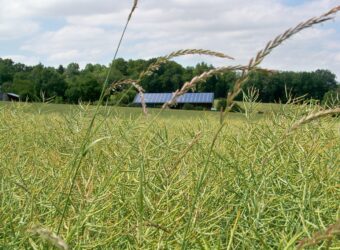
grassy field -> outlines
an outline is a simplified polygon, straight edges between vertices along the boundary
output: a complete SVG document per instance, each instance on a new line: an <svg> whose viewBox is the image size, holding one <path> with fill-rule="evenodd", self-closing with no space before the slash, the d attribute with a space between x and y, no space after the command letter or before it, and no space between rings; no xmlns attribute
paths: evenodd
<svg viewBox="0 0 340 250"><path fill-rule="evenodd" d="M0 100L0 108L4 108L19 107L23 112L35 114L52 114L50 113L65 114L74 112L78 112L87 111L89 114L95 110L95 106L85 105L53 104L31 103L21 103L1 102ZM147 109L152 116L159 114L161 118L190 118L206 116L214 118L219 118L221 112L217 111L205 111L183 110L176 110L172 109L168 110L165 110L160 113L161 110L156 108ZM109 107L101 107L100 113L105 116L108 112L112 115L127 118L125 117L130 117L137 118L143 115L140 107L117 107L111 106ZM282 111L282 105L278 104L270 103L258 103L252 107L254 112L259 114L254 116L259 119L265 115L271 115L271 113L278 113ZM244 109L248 109L251 105L250 103L236 102L240 107ZM239 118L243 120L244 116L236 113L229 113L234 118Z"/></svg>
<svg viewBox="0 0 340 250"><path fill-rule="evenodd" d="M20 104L0 103L0 249L46 249L54 244L65 250L62 239L68 244L70 249L227 249L294 249L300 240L313 237L316 241L328 227L329 237L333 232L329 226L337 222L340 216L339 168L340 162L340 128L339 118L326 117L301 126L287 134L288 128L314 107L307 106L276 106L276 113L267 110L262 116L255 113L239 114L229 114L221 130L219 112L182 111L172 110L159 114L160 110L154 109L149 117L142 116L140 109L102 107L94 125L95 129L74 181L75 163L95 107L43 104ZM339 249L340 241L334 237L330 249ZM326 247L329 241L321 241L318 247ZM64 210L66 201L71 205Z"/></svg>

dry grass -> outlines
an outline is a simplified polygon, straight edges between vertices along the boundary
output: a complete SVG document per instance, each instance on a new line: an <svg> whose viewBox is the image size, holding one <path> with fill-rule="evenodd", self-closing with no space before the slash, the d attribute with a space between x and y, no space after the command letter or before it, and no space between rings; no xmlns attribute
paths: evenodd
<svg viewBox="0 0 340 250"><path fill-rule="evenodd" d="M168 55L161 57L158 58L156 62L150 65L147 70L141 73L140 78L151 75L156 71L158 70L161 65L170 60L176 57L178 57L188 55L205 55L222 58L226 58L229 59L234 60L234 58L223 53L209 50L201 49L184 49L186 50L181 50L175 51L173 52Z"/></svg>
<svg viewBox="0 0 340 250"><path fill-rule="evenodd" d="M305 124L309 123L313 121L329 115L335 115L340 113L340 107L338 108L330 109L318 111L316 112L312 112L306 116L297 121L293 124L289 130L289 132L291 132L295 130L302 125Z"/></svg>
<svg viewBox="0 0 340 250"><path fill-rule="evenodd" d="M303 249L307 247L315 246L325 241L327 242L326 249L330 247L333 240L334 240L336 236L340 235L340 220L338 220L337 223L331 225L327 227L327 228L324 232L320 232L316 233L311 237L313 238L307 238L300 241L297 247L297 250L299 250Z"/></svg>
<svg viewBox="0 0 340 250"><path fill-rule="evenodd" d="M65 241L55 234L49 230L45 228L38 226L34 226L28 231L34 235L38 235L41 239L46 240L50 245L62 250L68 250L69 248Z"/></svg>
<svg viewBox="0 0 340 250"><path fill-rule="evenodd" d="M130 21L132 17L132 16L136 9L138 4L138 0L134 0L133 5L130 12L128 17L128 21Z"/></svg>

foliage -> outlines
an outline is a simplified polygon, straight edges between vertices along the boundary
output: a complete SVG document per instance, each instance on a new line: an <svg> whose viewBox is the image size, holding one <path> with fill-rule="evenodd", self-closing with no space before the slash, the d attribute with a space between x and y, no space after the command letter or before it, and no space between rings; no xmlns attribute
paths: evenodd
<svg viewBox="0 0 340 250"><path fill-rule="evenodd" d="M225 110L226 106L227 106L227 102L226 98L221 98L217 100L216 103L216 108L218 111Z"/></svg>
<svg viewBox="0 0 340 250"><path fill-rule="evenodd" d="M245 87L254 87L259 90L259 100L263 102L281 102L285 103L287 100L287 91L293 96L297 97L304 96L308 99L312 98L314 99L321 100L326 92L334 89L337 87L336 76L328 70L317 70L313 72L280 72L272 73L257 71L251 73L250 78Z"/></svg>
<svg viewBox="0 0 340 250"><path fill-rule="evenodd" d="M194 110L195 108L196 107L192 104L190 103L186 103L183 105L183 109L186 110Z"/></svg>
<svg viewBox="0 0 340 250"><path fill-rule="evenodd" d="M246 110L242 107L236 102L235 102L232 107L231 106L230 112L244 113L245 111Z"/></svg>
<svg viewBox="0 0 340 250"><path fill-rule="evenodd" d="M215 105L217 111L222 111L220 110L224 111L227 105L227 101L226 98L220 98L216 100ZM245 112L244 108L242 108L239 104L235 102L233 106L231 107L230 112L239 112L243 113Z"/></svg>
<svg viewBox="0 0 340 250"><path fill-rule="evenodd" d="M14 79L13 81L13 85L9 88L8 86L8 88L14 92L19 94L23 101L28 99L31 100L36 100L37 98L37 96L35 90L35 86L33 82L33 81L27 79L23 79L17 74Z"/></svg>
<svg viewBox="0 0 340 250"><path fill-rule="evenodd" d="M78 76L74 76L71 81L68 82L68 87L65 93L66 99L67 97L68 102L73 103L77 103L80 101L86 101L94 102L98 100L100 95L101 89L101 85L92 74L83 74Z"/></svg>
<svg viewBox="0 0 340 250"><path fill-rule="evenodd" d="M340 85L337 89L326 92L323 98L323 105L330 107L333 107L340 106Z"/></svg>
<svg viewBox="0 0 340 250"><path fill-rule="evenodd" d="M61 64L58 68L46 67L41 64L34 66L25 66L24 64L16 63L9 59L0 59L0 81L3 91L15 92L22 95L22 99L27 99L33 101L41 101L42 92L46 98L57 98L69 103L77 103L79 100L92 102L98 100L100 93L101 85L105 80L108 67L100 64L87 64L82 70L78 63L71 63L64 68ZM318 70L314 72L273 72L255 71L250 76L246 87L255 87L260 90L259 95L259 100L263 102L286 102L287 90L294 96L299 96L306 95L306 99L313 98L318 100L322 100L326 92L336 89L337 85L334 74L327 70ZM172 92L181 87L183 83L204 72L213 68L213 66L203 63L199 63L194 67L184 67L172 60L161 65L158 71L151 75L143 78L140 85L148 92ZM120 58L112 62L112 71L109 77L110 82L118 81L124 79L137 79L140 73L147 68L150 64L155 62L155 59L145 60L125 60ZM236 72L227 72L227 73L216 75L208 78L206 82L198 84L196 92L214 92L216 98L224 98L239 76ZM242 94L237 98L242 101Z"/></svg>
<svg viewBox="0 0 340 250"><path fill-rule="evenodd" d="M128 89L117 93L112 94L109 100L109 103L113 105L119 105L117 104L124 105L128 105L132 103L137 93L136 90L132 89Z"/></svg>

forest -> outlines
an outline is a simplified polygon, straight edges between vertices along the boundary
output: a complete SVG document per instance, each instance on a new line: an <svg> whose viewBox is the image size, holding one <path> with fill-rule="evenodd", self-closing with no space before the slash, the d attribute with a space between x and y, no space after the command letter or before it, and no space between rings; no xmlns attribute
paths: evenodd
<svg viewBox="0 0 340 250"><path fill-rule="evenodd" d="M99 99L100 93L108 71L108 66L97 64L87 64L83 69L76 63L71 63L66 66L61 65L57 68L45 66L41 63L32 67L21 63L15 63L12 59L0 59L0 80L1 92L12 92L20 95L22 101L39 102L49 100L55 103L95 102ZM255 87L259 92L259 101L267 103L280 102L285 103L287 99L287 93L295 97L304 96L305 99L313 99L321 101L339 94L340 89L336 79L336 75L328 70L320 69L312 72L266 71L254 71L250 76L244 88ZM181 87L182 84L205 71L214 67L203 62L193 66L184 67L175 61L169 61L164 64L152 76L145 76L140 82L146 92L171 92ZM112 62L112 71L109 78L109 83L125 79L137 79L140 73L157 59L143 60L126 60L119 58ZM239 72L230 72L219 75L213 76L203 83L197 86L195 92L214 92L216 98L224 98L239 76ZM119 99L121 105L129 105L137 92L128 87L110 93L105 99L113 104Z"/></svg>

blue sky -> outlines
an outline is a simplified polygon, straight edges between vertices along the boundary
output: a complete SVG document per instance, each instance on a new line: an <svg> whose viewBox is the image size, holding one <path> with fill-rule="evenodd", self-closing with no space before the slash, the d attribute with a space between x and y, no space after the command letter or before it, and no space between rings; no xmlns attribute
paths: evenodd
<svg viewBox="0 0 340 250"><path fill-rule="evenodd" d="M223 52L236 58L235 62L206 57L188 56L177 60L184 65L192 65L203 60L217 66L245 63L271 39L285 30L311 17L319 15L340 4L340 0L209 0L140 0L138 8L128 30L119 55L125 59L136 58L146 59L163 55L179 49L194 48L210 49ZM55 66L77 61L82 67L87 63L109 63L130 7L133 1L123 0L14 0L10 1L0 0L0 57L9 58L28 64L36 64L40 62L46 65ZM297 35L275 50L264 62L263 67L282 70L315 70L319 68L330 69L340 77L340 12L334 20L307 30Z"/></svg>
<svg viewBox="0 0 340 250"><path fill-rule="evenodd" d="M283 4L295 6L303 4L307 2L307 0L283 0L281 1Z"/></svg>

